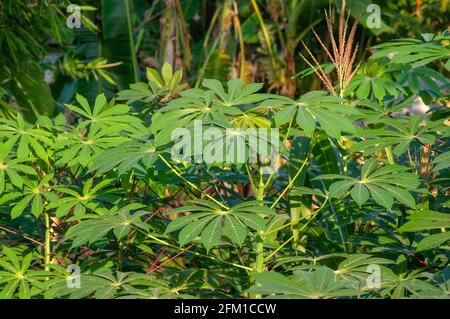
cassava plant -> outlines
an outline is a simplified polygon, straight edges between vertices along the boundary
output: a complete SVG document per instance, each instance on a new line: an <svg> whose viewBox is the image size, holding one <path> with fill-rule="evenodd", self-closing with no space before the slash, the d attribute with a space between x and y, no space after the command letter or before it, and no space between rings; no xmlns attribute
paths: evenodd
<svg viewBox="0 0 450 319"><path fill-rule="evenodd" d="M320 68L315 68L328 91L303 92L296 98L262 92L263 84L234 79L224 82L205 78L197 88L188 88L182 81L182 71L165 64L160 72L148 68L146 82L138 82L109 100L101 93L93 102L78 94L74 103L65 104L66 112L51 118L41 115L35 124L27 122L20 113L12 119L0 119L0 298L259 298L268 296L303 298L447 298L450 289L449 262L450 218L448 206L449 143L448 70L434 71L446 63L449 35L445 32L426 44L432 49L403 44L400 58L376 54L360 68L354 66L353 41L355 24L349 34L344 0L340 15L338 45L332 40L333 54L328 54L337 71L337 81L329 80ZM272 149L272 167L268 169L266 158L260 154L239 160L227 156L238 144L241 133L252 134L258 130L275 131L277 139L263 138L263 146ZM409 116L406 108L418 95L431 100L433 109L425 114ZM442 75L434 85L415 87L411 82L400 88L395 83L405 76L413 78L419 68L423 77L432 81L437 73ZM385 79L366 79L362 72L379 58L389 71ZM180 140L173 135L180 130L194 140L194 151L177 153ZM205 161L206 149L222 153L226 160ZM242 140L244 155L254 154L252 143ZM204 132L214 128L215 135L198 135L198 124ZM226 130L234 132L233 139L219 137ZM393 43L378 48L392 52ZM333 40L331 20L327 14L330 35ZM422 63L410 66L413 59Z"/></svg>

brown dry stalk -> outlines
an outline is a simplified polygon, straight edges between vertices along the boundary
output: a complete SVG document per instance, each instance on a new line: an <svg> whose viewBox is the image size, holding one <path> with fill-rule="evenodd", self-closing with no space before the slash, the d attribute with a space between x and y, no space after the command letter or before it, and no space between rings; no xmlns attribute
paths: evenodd
<svg viewBox="0 0 450 319"><path fill-rule="evenodd" d="M339 18L338 35L338 42L336 42L333 29L331 5L328 12L325 9L325 18L329 37L331 44L331 50L326 47L323 41L313 29L313 32L321 47L335 67L339 84L339 94L342 98L345 90L361 64L359 62L353 69L359 46L357 42L354 48L353 47L357 25L360 18L356 18L348 34L349 26L350 10L345 14L346 1L343 0ZM313 63L310 62L304 55L300 54L303 60L311 67L330 93L337 96L337 93L333 86L332 82L325 73L322 67L304 42L302 43Z"/></svg>

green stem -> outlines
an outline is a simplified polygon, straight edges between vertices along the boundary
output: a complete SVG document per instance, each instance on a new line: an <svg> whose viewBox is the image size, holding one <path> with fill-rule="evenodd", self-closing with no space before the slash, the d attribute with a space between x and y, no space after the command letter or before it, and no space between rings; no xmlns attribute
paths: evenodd
<svg viewBox="0 0 450 319"><path fill-rule="evenodd" d="M119 240L118 255L118 269L119 271L122 270L123 254L123 240L121 239Z"/></svg>
<svg viewBox="0 0 450 319"><path fill-rule="evenodd" d="M318 214L325 206L328 200L328 198L327 198L320 208L314 212L312 216L309 219L298 231L298 233L299 233L305 229L308 225ZM267 260L268 260L273 256L280 250L288 243L292 240L298 235L294 234L291 237L281 245L273 252L264 259ZM297 223L299 221L298 219Z"/></svg>
<svg viewBox="0 0 450 319"><path fill-rule="evenodd" d="M240 50L239 57L240 55L239 75L241 79L244 79L245 75L245 50L243 33L241 27L239 18L238 14L238 10L236 1L233 2L234 10L234 18L233 16L235 28L238 36Z"/></svg>
<svg viewBox="0 0 450 319"><path fill-rule="evenodd" d="M328 198L326 198L323 204L314 212L312 216L304 216L297 220L293 221L290 222L279 227L268 232L266 232L262 235L266 236L270 234L275 233L281 230L290 226L294 226L299 223L303 220L307 218L311 218L313 217L323 209L326 205L328 201Z"/></svg>
<svg viewBox="0 0 450 319"><path fill-rule="evenodd" d="M285 194L292 186L296 180L300 175L302 171L306 165L309 161L309 158L306 158L296 174L286 187L282 192L271 206L271 208L274 208L276 205L281 199Z"/></svg>
<svg viewBox="0 0 450 319"><path fill-rule="evenodd" d="M212 30L213 25L218 18L219 12L220 14L221 8L219 7L212 18L211 23L211 27L208 31L205 38L203 46L206 53L205 60L204 58L203 64L198 73L194 88L198 88L202 80L207 68L209 61L212 57L218 45L223 32L223 28L220 29L219 34L217 34L213 43L209 51L207 51L207 46Z"/></svg>
<svg viewBox="0 0 450 319"><path fill-rule="evenodd" d="M45 272L50 270L51 250L51 235L50 218L49 214L46 210L44 213L45 221L45 232L44 253L44 268Z"/></svg>
<svg viewBox="0 0 450 319"><path fill-rule="evenodd" d="M389 164L391 165L395 164L395 163L393 155L392 148L390 146L386 146L388 147L385 147L385 151L387 159Z"/></svg>
<svg viewBox="0 0 450 319"><path fill-rule="evenodd" d="M265 258L267 260L268 260L273 256L286 245L296 237L296 234L294 234L274 251Z"/></svg>
<svg viewBox="0 0 450 319"><path fill-rule="evenodd" d="M295 117L293 117L290 122L285 136L283 139L279 154L277 160L280 160L285 149L287 140L289 137L293 122L294 118ZM265 187L266 188L268 187L271 181L273 176L274 176L275 172L272 172L266 182Z"/></svg>
<svg viewBox="0 0 450 319"><path fill-rule="evenodd" d="M257 236L258 234L257 251L257 258L255 268L256 272L263 272L264 270L264 266L263 245L263 231L258 231ZM256 197L257 200L262 201L264 198L264 192L265 186L262 177L262 175L260 175L260 180Z"/></svg>
<svg viewBox="0 0 450 319"><path fill-rule="evenodd" d="M133 74L135 82L138 82L139 80L138 68L137 64L136 55L136 48L135 48L133 32L131 17L131 13L129 0L125 0L125 5L127 22L128 34L130 46L130 53L132 61L133 70Z"/></svg>
<svg viewBox="0 0 450 319"><path fill-rule="evenodd" d="M277 67L274 54L272 49L272 45L270 40L270 36L265 25L261 12L256 1L255 0L251 0L251 3L253 7L259 23L263 34L264 39L267 49L271 66L274 77L276 82L278 82L278 76Z"/></svg>
<svg viewBox="0 0 450 319"><path fill-rule="evenodd" d="M166 164L171 171L186 183L192 187L193 188L205 195L206 197L214 202L223 208L227 210L230 208L208 194L207 193L203 193L203 191L196 186L196 185L189 181L180 174L162 155L158 155L161 160Z"/></svg>

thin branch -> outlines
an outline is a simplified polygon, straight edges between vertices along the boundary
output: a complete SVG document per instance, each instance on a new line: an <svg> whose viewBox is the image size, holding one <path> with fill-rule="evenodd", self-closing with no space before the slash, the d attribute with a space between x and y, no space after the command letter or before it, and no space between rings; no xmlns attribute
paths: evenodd
<svg viewBox="0 0 450 319"><path fill-rule="evenodd" d="M147 274L151 273L157 270L158 269L163 267L174 259L176 258L190 249L194 246L195 246L195 244L191 244L191 245L181 251L174 256L170 258L166 261L156 267L152 268L148 271L145 273Z"/></svg>
<svg viewBox="0 0 450 319"><path fill-rule="evenodd" d="M25 235L23 235L13 230L11 230L2 226L0 226L0 230L1 229L5 231L16 235L22 238L23 238L40 245L43 246L44 246L44 243L40 242Z"/></svg>

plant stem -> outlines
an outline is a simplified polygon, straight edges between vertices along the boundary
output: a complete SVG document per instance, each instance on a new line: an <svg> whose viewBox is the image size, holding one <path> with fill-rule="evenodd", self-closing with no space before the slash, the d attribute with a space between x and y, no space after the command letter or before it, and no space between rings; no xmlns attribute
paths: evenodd
<svg viewBox="0 0 450 319"><path fill-rule="evenodd" d="M313 214L303 226L299 229L299 233L305 229L308 225L318 214L323 208L327 202L328 198L327 198L321 207L313 213ZM268 256L264 259L266 260L270 259L273 256L280 250L289 242L295 238L296 234L294 234L286 241L281 245L273 252Z"/></svg>
<svg viewBox="0 0 450 319"><path fill-rule="evenodd" d="M276 205L290 188L291 188L295 181L300 175L300 174L306 165L309 161L309 158L306 158L303 163L294 177L289 183L286 187L282 192L271 206L271 208L274 208Z"/></svg>
<svg viewBox="0 0 450 319"><path fill-rule="evenodd" d="M254 267L254 271L255 273L259 273L263 272L265 268L264 261L264 240L263 236L264 232L259 230L258 230L257 234L256 251L256 259ZM265 186L262 175L261 173L259 183L256 194L256 199L262 201L264 198L264 194ZM250 297L257 299L263 298L261 294L251 294Z"/></svg>
<svg viewBox="0 0 450 319"><path fill-rule="evenodd" d="M289 137L293 122L294 118L295 117L293 117L290 122L285 136L283 139L283 141L280 150L277 160L279 160L282 158L282 154L286 146L286 143ZM265 187L266 188L268 187L275 173L276 172L272 172L266 182Z"/></svg>
<svg viewBox="0 0 450 319"><path fill-rule="evenodd" d="M49 272L50 268L51 248L51 240L50 235L51 237L50 217L49 214L46 210L44 213L45 223L45 232L44 253L44 270Z"/></svg>
<svg viewBox="0 0 450 319"><path fill-rule="evenodd" d="M209 61L215 52L218 45L223 32L223 28L221 28L219 34L217 35L216 36L214 41L209 51L207 51L207 44L209 40L210 35L212 31L212 27L215 22L217 19L221 8L219 7L213 17L211 21L211 28L209 29L207 34L203 45L205 50L206 55L203 61L203 64L198 73L196 81L194 87L198 88L202 80L207 68Z"/></svg>
<svg viewBox="0 0 450 319"><path fill-rule="evenodd" d="M264 271L264 266L263 245L263 236L264 232L262 231L258 231L257 235L257 241L258 239L257 246L257 256L255 268L255 271L259 273ZM262 201L264 198L264 188L265 190L264 183L262 177L262 175L260 175L260 180L258 188L258 192L256 198L258 200Z"/></svg>
<svg viewBox="0 0 450 319"><path fill-rule="evenodd" d="M394 157L393 158L392 148L390 146L386 146L388 147L385 147L385 151L387 159L389 164L391 165L395 164Z"/></svg>
<svg viewBox="0 0 450 319"><path fill-rule="evenodd" d="M312 218L323 209L326 205L328 201L328 197L327 197L322 205L310 216L304 216L299 219L292 221L274 229L264 233L265 236L279 231L285 228L290 226L294 226L301 222L303 220L307 218Z"/></svg>
<svg viewBox="0 0 450 319"><path fill-rule="evenodd" d="M118 270L120 271L122 270L123 254L123 241L124 240L120 239L118 245Z"/></svg>
<svg viewBox="0 0 450 319"><path fill-rule="evenodd" d="M129 0L125 0L125 12L127 20L127 27L128 35L130 43L130 52L132 63L133 71L133 75L135 82L139 82L139 70L137 64L135 47L134 40L133 29L131 17L131 9L130 5Z"/></svg>
<svg viewBox="0 0 450 319"><path fill-rule="evenodd" d="M162 155L158 155L161 160L167 165L172 172L189 185L206 196L206 197L214 202L223 208L227 210L230 208L208 194L207 193L203 193L203 191L196 186L196 185L189 181L185 178L173 167L170 164Z"/></svg>
<svg viewBox="0 0 450 319"><path fill-rule="evenodd" d="M11 233L20 237L28 240L39 245L44 246L44 244L43 243L29 237L19 233L13 230L6 228L2 226L0 226L0 230L1 229L9 233Z"/></svg>
<svg viewBox="0 0 450 319"><path fill-rule="evenodd" d="M277 66L276 64L275 57L273 52L269 34L266 27L260 10L256 1L255 0L251 0L251 3L254 9L263 34L264 40L266 44L267 49L271 66L275 81L275 83L277 83L279 79L278 78Z"/></svg>
<svg viewBox="0 0 450 319"><path fill-rule="evenodd" d="M185 56L185 62L187 70L190 70L190 63L192 59L192 56L190 48L190 39L188 30L180 1L181 0L175 0L176 7L177 11L177 15L180 21L182 33L183 37L182 35L181 39L184 40L184 48L183 52Z"/></svg>
<svg viewBox="0 0 450 319"><path fill-rule="evenodd" d="M238 14L238 9L236 1L234 1L233 4L234 11L233 18L234 23L236 32L238 36L239 42L240 51L239 55L240 55L239 75L240 79L244 80L245 76L245 54L244 39L242 31Z"/></svg>
<svg viewBox="0 0 450 319"><path fill-rule="evenodd" d="M287 240L282 244L274 251L266 257L266 260L268 260L273 256L286 245L296 237L296 234L293 235Z"/></svg>

